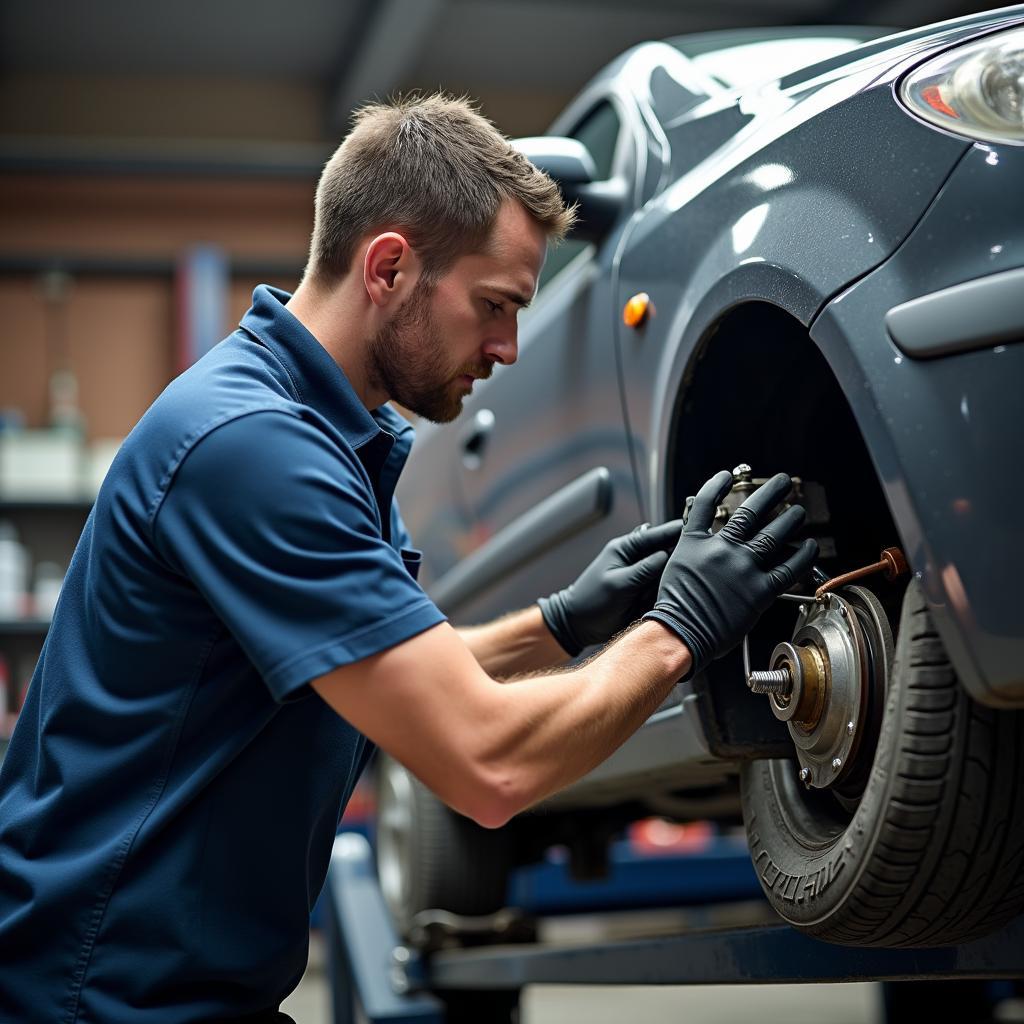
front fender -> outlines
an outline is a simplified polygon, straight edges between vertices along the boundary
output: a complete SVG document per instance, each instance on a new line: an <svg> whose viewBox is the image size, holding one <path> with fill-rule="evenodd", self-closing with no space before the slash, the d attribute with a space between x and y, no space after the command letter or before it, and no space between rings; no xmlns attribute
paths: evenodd
<svg viewBox="0 0 1024 1024"><path fill-rule="evenodd" d="M619 326L619 346L624 395L642 503L649 517L667 514L664 463L670 449L672 414L709 330L733 305L760 300L780 307L806 325L832 296L886 260L905 239L969 145L918 123L898 106L888 80L869 87L869 82L844 80L828 84L787 110L781 120L768 115L756 119L724 151L709 158L645 207L630 226L620 249L617 290L619 310L634 292L648 292L656 311L639 331ZM844 100L826 94L842 89Z"/></svg>
<svg viewBox="0 0 1024 1024"><path fill-rule="evenodd" d="M967 337L937 358L919 358L901 350L885 328L888 311L909 301L943 296L944 289L977 280L1015 287L1024 249L1024 151L1016 147L977 146L968 153L922 220L893 258L832 301L812 325L811 335L834 368L870 452L911 563L922 584L936 624L963 683L975 699L994 706L1024 706L1024 620L1019 590L1024 576L1024 484L1019 467L1024 464L1024 409L1020 396L1024 368L1024 299L1004 309L978 307L974 321L964 326ZM1016 326L1006 323L1007 308L1016 310ZM986 319L991 320L991 337L986 344Z"/></svg>

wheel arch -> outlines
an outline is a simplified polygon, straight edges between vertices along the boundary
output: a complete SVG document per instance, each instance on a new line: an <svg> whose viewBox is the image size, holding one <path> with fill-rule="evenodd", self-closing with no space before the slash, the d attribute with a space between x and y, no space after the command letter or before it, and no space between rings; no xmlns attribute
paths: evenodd
<svg viewBox="0 0 1024 1024"><path fill-rule="evenodd" d="M876 561L880 547L899 542L899 535L863 433L839 379L803 323L780 306L762 299L737 303L709 325L691 355L668 423L664 479L665 511L679 509L698 484L718 470L747 461L759 477L782 471L825 485L840 559L849 567L863 561Z"/></svg>
<svg viewBox="0 0 1024 1024"><path fill-rule="evenodd" d="M780 304L777 291L741 297L700 322L690 321L690 345L681 345L671 403L666 401L658 448L663 457L659 475L660 495L652 495L652 513L665 519L681 513L687 496L715 472L747 461L759 477L783 471L824 487L831 521L814 533L835 542L835 553L818 561L829 575L877 561L881 548L902 542L862 431L833 367L810 335L807 325L821 301L806 293L791 292L804 319ZM782 734L765 704L749 702L737 650L715 664L694 685L704 731L713 750L722 757L782 756L764 753ZM792 628L785 608L772 609L751 637L752 660L765 663L781 633ZM877 588L890 620L897 618L904 586Z"/></svg>
<svg viewBox="0 0 1024 1024"><path fill-rule="evenodd" d="M783 471L825 485L831 513L838 523L837 549L846 568L877 559L880 547L902 542L867 439L878 434L859 421L866 411L861 396L847 393L864 389L861 378L833 365L829 354L814 341L808 327L826 298L785 268L755 264L740 267L717 283L683 325L677 325L678 344L669 348L653 410L656 457L647 466L651 514L665 519L680 513L686 496L716 471L747 461L758 476Z"/></svg>

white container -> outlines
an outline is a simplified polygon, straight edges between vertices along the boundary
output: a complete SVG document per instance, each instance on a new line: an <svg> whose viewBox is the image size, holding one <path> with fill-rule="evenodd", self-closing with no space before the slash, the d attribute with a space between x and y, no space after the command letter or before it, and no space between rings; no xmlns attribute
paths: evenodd
<svg viewBox="0 0 1024 1024"><path fill-rule="evenodd" d="M79 497L81 492L81 475L82 447L80 439L71 432L52 430L11 430L0 432L0 495L12 499L67 499Z"/></svg>
<svg viewBox="0 0 1024 1024"><path fill-rule="evenodd" d="M122 440L115 438L101 438L92 442L86 450L83 465L82 488L85 496L93 498L97 495L110 467L122 444Z"/></svg>

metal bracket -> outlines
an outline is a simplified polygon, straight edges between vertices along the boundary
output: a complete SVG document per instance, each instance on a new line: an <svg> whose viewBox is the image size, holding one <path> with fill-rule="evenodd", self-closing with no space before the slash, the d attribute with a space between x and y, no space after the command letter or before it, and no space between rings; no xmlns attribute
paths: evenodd
<svg viewBox="0 0 1024 1024"><path fill-rule="evenodd" d="M749 984L981 978L1019 978L1024 968L1024 918L1018 918L1000 931L981 940L957 946L928 949L885 949L846 947L819 941L783 924L739 929L690 932L653 938L564 946L508 948L437 953L431 962L431 982L438 987L511 990L530 984Z"/></svg>
<svg viewBox="0 0 1024 1024"><path fill-rule="evenodd" d="M439 999L423 991L425 976L420 955L401 942L394 929L381 892L369 843L361 834L346 832L335 839L327 883L329 892L328 913L332 989L334 996L334 1024L353 1024L364 1020L371 1024L445 1024L445 1007Z"/></svg>
<svg viewBox="0 0 1024 1024"><path fill-rule="evenodd" d="M334 1023L445 1024L445 1003L423 989L484 999L513 998L524 985L539 983L606 985L756 983L981 978L1019 978L1024 972L1024 917L1018 918L998 932L971 943L933 949L876 949L839 946L813 939L784 924L725 930L695 930L653 938L550 945L538 943L439 950L425 960L397 940L381 895L369 845L364 837L347 832L336 839L328 880L332 981L335 993ZM473 1020L498 1020L481 1001Z"/></svg>

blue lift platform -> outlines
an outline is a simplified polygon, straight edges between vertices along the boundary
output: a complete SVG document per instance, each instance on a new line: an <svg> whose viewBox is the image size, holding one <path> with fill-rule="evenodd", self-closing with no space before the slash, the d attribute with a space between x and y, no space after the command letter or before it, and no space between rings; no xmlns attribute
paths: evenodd
<svg viewBox="0 0 1024 1024"><path fill-rule="evenodd" d="M956 947L897 950L843 947L815 940L784 924L732 929L701 929L653 938L551 945L535 942L477 945L421 953L404 944L396 934L381 894L369 841L357 833L340 833L335 843L327 884L329 953L335 1024L454 1024L468 1020L500 1024L513 1020L521 989L529 984L656 985L994 979L1024 979L1024 916L986 938Z"/></svg>

